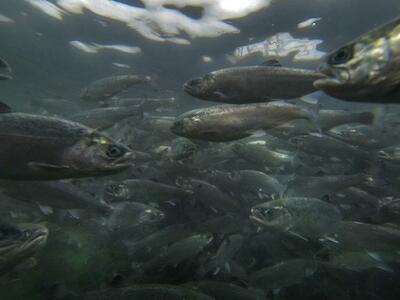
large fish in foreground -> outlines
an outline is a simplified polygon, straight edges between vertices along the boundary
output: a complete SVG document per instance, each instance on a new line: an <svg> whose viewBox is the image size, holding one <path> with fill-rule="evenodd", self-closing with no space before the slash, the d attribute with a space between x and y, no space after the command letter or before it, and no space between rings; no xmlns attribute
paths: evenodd
<svg viewBox="0 0 400 300"><path fill-rule="evenodd" d="M32 180L47 179L57 179L79 177L96 176L116 173L129 168L132 156L130 150L125 145L115 142L109 138L81 124L56 118L22 113L2 112L0 116L0 179Z"/></svg>
<svg viewBox="0 0 400 300"><path fill-rule="evenodd" d="M8 63L4 60L0 58L0 80L3 80L12 79L12 72L11 68Z"/></svg>
<svg viewBox="0 0 400 300"><path fill-rule="evenodd" d="M314 117L313 113L307 109L299 106L281 102L271 102L269 103L258 103L238 105L221 105L200 109L190 111L178 116L171 128L172 132L180 136L197 139L212 141L232 141L250 136L257 130L264 130L276 127L296 119L303 119L312 120Z"/></svg>
<svg viewBox="0 0 400 300"><path fill-rule="evenodd" d="M353 41L328 54L324 62L320 67L320 71L328 77L316 80L314 86L329 95L342 100L364 102L379 102L386 103L400 102L400 17L394 20L370 31L362 35Z"/></svg>
<svg viewBox="0 0 400 300"><path fill-rule="evenodd" d="M82 89L80 96L83 100L101 101L105 100L127 89L133 85L147 83L151 82L151 77L142 75L121 75L117 76L112 76L96 80L90 83L88 87Z"/></svg>
<svg viewBox="0 0 400 300"><path fill-rule="evenodd" d="M316 89L313 85L314 81L326 77L320 73L310 70L282 67L277 61L273 60L258 66L252 66L229 68L219 70L209 73L202 77L190 80L184 84L184 91L194 97L205 100L234 104L241 104L261 102L267 102L276 99L294 99L316 91Z"/></svg>

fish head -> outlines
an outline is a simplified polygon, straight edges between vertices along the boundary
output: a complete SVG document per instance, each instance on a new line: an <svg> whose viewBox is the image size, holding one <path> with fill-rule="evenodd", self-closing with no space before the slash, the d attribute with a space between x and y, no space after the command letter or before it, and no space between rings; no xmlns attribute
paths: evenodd
<svg viewBox="0 0 400 300"><path fill-rule="evenodd" d="M182 115L176 118L170 129L172 133L184 137L189 137L194 133L202 129L202 120L199 115L195 112L190 112Z"/></svg>
<svg viewBox="0 0 400 300"><path fill-rule="evenodd" d="M216 84L217 83L215 75L213 73L209 73L202 77L192 79L188 81L184 84L184 91L188 94L194 97L202 99L207 100L215 98Z"/></svg>
<svg viewBox="0 0 400 300"><path fill-rule="evenodd" d="M171 144L171 157L178 160L181 159L186 159L192 157L195 152L197 149L197 147L193 142L186 138L182 137L175 139Z"/></svg>
<svg viewBox="0 0 400 300"><path fill-rule="evenodd" d="M18 224L14 225L10 224L0 224L0 269L6 265L12 263L16 264L21 261L31 256L46 243L48 235L48 230L44 225L25 223L23 224Z"/></svg>
<svg viewBox="0 0 400 300"><path fill-rule="evenodd" d="M334 97L346 100L364 100L373 97L378 97L380 93L384 92L388 89L393 88L393 84L388 76L391 63L393 59L391 45L393 36L379 30L365 34L354 41L328 54L320 66L320 72L327 76L314 82L314 86L319 89ZM400 31L394 35L398 39Z"/></svg>
<svg viewBox="0 0 400 300"><path fill-rule="evenodd" d="M90 135L83 138L65 151L63 155L63 163L65 163L72 172L86 176L91 176L111 174L122 171L130 167L134 158L131 150L126 146L120 143L116 142L101 134L93 131Z"/></svg>
<svg viewBox="0 0 400 300"><path fill-rule="evenodd" d="M350 141L355 139L361 136L362 132L356 127L347 124L343 125L340 125L336 127L332 128L328 131L329 135L343 140Z"/></svg>
<svg viewBox="0 0 400 300"><path fill-rule="evenodd" d="M261 224L265 226L272 227L277 229L286 231L292 228L293 219L291 214L287 208L278 200L263 203L255 206L251 208L251 216L250 218Z"/></svg>
<svg viewBox="0 0 400 300"><path fill-rule="evenodd" d="M108 200L117 201L121 201L126 200L130 198L130 194L129 189L124 183L112 182L110 183L109 183L105 186L104 193Z"/></svg>
<svg viewBox="0 0 400 300"><path fill-rule="evenodd" d="M213 117L209 117L207 111L201 109L197 110L194 110L183 114L177 117L170 129L172 133L183 137L211 141L228 141L233 140L238 136L236 135L243 136L241 135L248 136L247 133L236 132L229 134L220 130Z"/></svg>

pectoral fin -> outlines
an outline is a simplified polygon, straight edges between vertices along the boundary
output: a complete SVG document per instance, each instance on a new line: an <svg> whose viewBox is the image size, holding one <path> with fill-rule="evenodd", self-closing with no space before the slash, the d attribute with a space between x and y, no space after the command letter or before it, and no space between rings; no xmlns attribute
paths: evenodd
<svg viewBox="0 0 400 300"><path fill-rule="evenodd" d="M218 99L223 100L229 99L228 98L224 93L217 91L212 94Z"/></svg>

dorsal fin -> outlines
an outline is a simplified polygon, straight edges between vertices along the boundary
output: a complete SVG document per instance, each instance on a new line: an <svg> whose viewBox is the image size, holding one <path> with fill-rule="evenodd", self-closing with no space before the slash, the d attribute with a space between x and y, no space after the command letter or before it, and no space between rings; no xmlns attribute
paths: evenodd
<svg viewBox="0 0 400 300"><path fill-rule="evenodd" d="M268 60L260 64L262 66L267 66L282 67L282 66L278 60L276 59L270 59L272 60Z"/></svg>
<svg viewBox="0 0 400 300"><path fill-rule="evenodd" d="M11 108L6 104L2 102L0 102L0 113L9 113L11 112Z"/></svg>

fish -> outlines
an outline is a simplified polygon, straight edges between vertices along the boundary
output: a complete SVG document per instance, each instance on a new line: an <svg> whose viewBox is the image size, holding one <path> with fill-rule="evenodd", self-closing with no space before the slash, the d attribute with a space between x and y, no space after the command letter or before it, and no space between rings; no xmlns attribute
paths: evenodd
<svg viewBox="0 0 400 300"><path fill-rule="evenodd" d="M2 221L0 223L0 276L2 276L10 271L19 264L36 254L37 251L43 247L46 243L49 231L44 225L28 223L22 223L14 224Z"/></svg>
<svg viewBox="0 0 400 300"><path fill-rule="evenodd" d="M319 71L327 76L314 82L314 87L333 97L346 101L385 103L398 103L400 98L399 88L400 78L398 70L400 65L400 44L399 40L400 34L400 18L397 18L367 32L363 34L352 41L342 46L328 54L320 65Z"/></svg>
<svg viewBox="0 0 400 300"><path fill-rule="evenodd" d="M331 109L320 109L318 112L318 125L319 129L325 130L325 131L337 126L352 123L357 123L361 124L370 125L375 128L379 129L378 128L383 121L383 119L385 112L381 108L377 108L370 111L352 112L354 111Z"/></svg>
<svg viewBox="0 0 400 300"><path fill-rule="evenodd" d="M188 139L186 138L181 137L174 139L171 143L170 150L168 154L168 156L174 160L187 160L193 158L194 153L198 150L198 148L195 143Z"/></svg>
<svg viewBox="0 0 400 300"><path fill-rule="evenodd" d="M311 260L305 259L293 259L281 262L269 267L263 268L249 275L249 279L251 286L258 287L266 291L275 290L290 286L301 283L301 282L309 277L313 276L317 271L317 263Z"/></svg>
<svg viewBox="0 0 400 300"><path fill-rule="evenodd" d="M320 198L324 196L329 195L333 193L338 192L346 188L354 186L359 186L363 183L368 181L370 175L362 174L354 174L352 175L332 175L310 176L296 176L291 180L287 183L284 194L289 197L297 196L306 197L311 197Z"/></svg>
<svg viewBox="0 0 400 300"><path fill-rule="evenodd" d="M158 203L170 201L186 199L190 196L190 192L175 186L150 180L142 179L128 179L120 182L109 182L104 189L104 198L109 201L131 201L147 203L153 202Z"/></svg>
<svg viewBox="0 0 400 300"><path fill-rule="evenodd" d="M212 235L208 234L194 234L186 238L178 241L172 244L158 255L147 261L139 265L138 268L146 274L147 273L161 271L168 266L176 266L180 263L186 260L194 257L198 255L205 247L211 243L213 239Z"/></svg>
<svg viewBox="0 0 400 300"><path fill-rule="evenodd" d="M125 241L124 243L128 250L129 255L134 256L138 256L141 252L146 251L150 251L150 249L155 249L159 250L160 248L188 237L192 235L191 230L182 224L174 224L161 229L137 241Z"/></svg>
<svg viewBox="0 0 400 300"><path fill-rule="evenodd" d="M398 133L392 131L384 130L379 129L374 126L361 124L357 123L351 123L337 126L330 129L327 133L328 135L355 146L370 150L377 150L381 149L385 147L393 146L399 135Z"/></svg>
<svg viewBox="0 0 400 300"><path fill-rule="evenodd" d="M134 85L141 84L146 84L151 82L151 77L142 75L120 75L116 76L111 76L96 80L90 83L87 87L83 88L80 94L80 98L85 100L94 101L103 101L116 95Z"/></svg>
<svg viewBox="0 0 400 300"><path fill-rule="evenodd" d="M143 111L148 111L155 110L159 108L168 107L177 107L178 99L174 97L169 97L167 98L128 98L112 99L108 99L99 103L103 107L117 107L132 106L139 105Z"/></svg>
<svg viewBox="0 0 400 300"><path fill-rule="evenodd" d="M379 150L377 153L377 158L382 160L396 164L399 164L400 162L400 145L394 145Z"/></svg>
<svg viewBox="0 0 400 300"><path fill-rule="evenodd" d="M226 237L220 245L215 255L210 258L210 260L200 267L200 272L197 272L199 276L203 277L207 274L211 274L216 275L220 272L224 270L228 273L230 272L230 263L233 258L239 251L242 247L244 238L241 234L235 234Z"/></svg>
<svg viewBox="0 0 400 300"><path fill-rule="evenodd" d="M129 168L132 162L131 150L123 144L115 142L110 138L78 123L54 117L42 116L23 113L3 112L0 116L0 166L0 179L25 180L42 180L97 176L112 174L120 172Z"/></svg>
<svg viewBox="0 0 400 300"><path fill-rule="evenodd" d="M388 263L394 262L398 262L400 257L393 255L387 255L387 253L374 252L362 251L357 252L347 252L341 253L333 257L329 262L329 264L342 268L359 272L361 271L368 270L374 268L385 271L390 273L394 272Z"/></svg>
<svg viewBox="0 0 400 300"><path fill-rule="evenodd" d="M317 239L330 234L338 227L342 217L340 212L335 206L325 202L316 198L300 197L288 197L283 199L274 200L257 205L251 208L251 218L262 225L276 229L283 232L291 232L307 239Z"/></svg>
<svg viewBox="0 0 400 300"><path fill-rule="evenodd" d="M241 212L242 208L236 199L221 191L218 187L203 180L194 179L190 179L185 185L185 189L192 192L194 198L196 202L201 203L215 210L223 212Z"/></svg>
<svg viewBox="0 0 400 300"><path fill-rule="evenodd" d="M109 215L112 211L112 207L103 201L98 199L89 193L74 185L69 182L52 180L50 181L30 181L0 180L0 189L2 193L16 200L37 204L43 206L47 206L60 209L86 209L92 212L98 213L105 216Z"/></svg>
<svg viewBox="0 0 400 300"><path fill-rule="evenodd" d="M164 212L150 205L145 204L136 202L128 202L119 202L114 204L112 213L107 220L107 228L111 231L130 231L136 227L141 225L152 224L157 223L163 220L165 216Z"/></svg>
<svg viewBox="0 0 400 300"><path fill-rule="evenodd" d="M324 78L325 76L315 71L310 70L282 67L277 60L271 60L261 65L257 66L235 67L218 70L207 74L202 77L190 80L184 84L184 91L194 97L204 100L234 104L242 104L263 102L267 102L278 99L294 99L316 91L317 89L312 85L316 80Z"/></svg>
<svg viewBox="0 0 400 300"><path fill-rule="evenodd" d="M143 130L151 132L158 135L170 135L172 136L170 129L174 122L175 121L175 117L169 116L159 116L149 115L145 114L143 118L139 124L138 123L136 127Z"/></svg>
<svg viewBox="0 0 400 300"><path fill-rule="evenodd" d="M12 70L10 66L4 59L0 58L0 80L7 80L12 79Z"/></svg>
<svg viewBox="0 0 400 300"><path fill-rule="evenodd" d="M290 167L295 165L296 161L296 153L290 151L286 151L281 149L274 150L270 149L265 145L261 145L246 143L235 143L232 147L233 151L239 157L247 161L259 166L261 165L269 168Z"/></svg>
<svg viewBox="0 0 400 300"><path fill-rule="evenodd" d="M237 171L227 172L215 171L208 177L209 181L226 191L235 196L235 198L240 198L246 202L251 201L251 199L260 201L260 199L271 199L282 194L286 188L277 179L270 175L256 170L239 170Z"/></svg>
<svg viewBox="0 0 400 300"><path fill-rule="evenodd" d="M366 160L372 158L371 154L367 151L361 148L346 143L340 140L325 134L313 133L308 134L296 136L289 139L289 144L297 147L298 149L307 153L316 155L324 157L329 157L342 159L349 160Z"/></svg>
<svg viewBox="0 0 400 300"><path fill-rule="evenodd" d="M348 252L361 251L394 253L398 254L397 250L400 244L400 230L397 228L393 228L389 226L370 224L361 222L349 221L341 221L330 235L334 240L333 244L329 239L324 242L330 249L332 253Z"/></svg>
<svg viewBox="0 0 400 300"><path fill-rule="evenodd" d="M312 111L302 107L282 102L272 102L268 103L259 103L236 105L230 105L228 104L193 110L185 113L177 117L170 129L173 134L189 138L217 142L223 142L236 140L251 136L257 131L270 129L296 119L302 119L313 120L314 118Z"/></svg>
<svg viewBox="0 0 400 300"><path fill-rule="evenodd" d="M67 300L87 300L110 299L129 300L136 299L157 300L164 299L179 300L183 299L204 300L215 300L214 298L190 288L181 286L164 284L136 284L121 288L113 288L103 289L96 291L92 291L85 294L79 295L71 293L68 296Z"/></svg>
<svg viewBox="0 0 400 300"><path fill-rule="evenodd" d="M143 115L143 111L139 105L133 105L135 106L118 107L98 108L82 111L71 115L67 117L69 120L80 123L94 129L99 130L103 130L107 129L111 127L116 123L121 121L127 118L141 116Z"/></svg>
<svg viewBox="0 0 400 300"><path fill-rule="evenodd" d="M249 287L242 287L242 286L227 282L206 280L197 281L186 283L185 286L189 287L220 300L262 300L267 298L266 294L261 290Z"/></svg>

